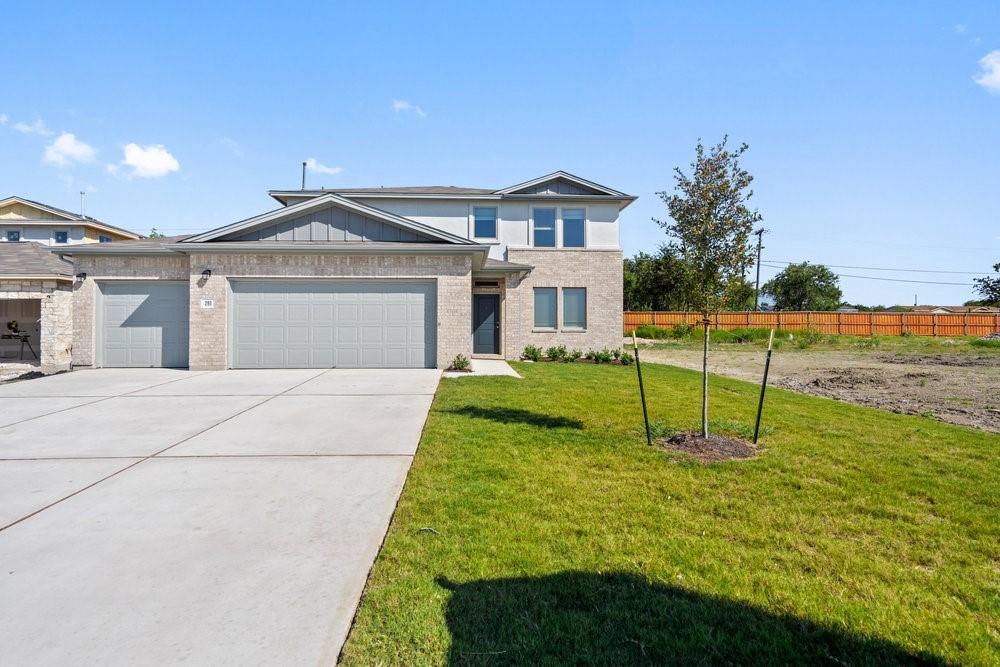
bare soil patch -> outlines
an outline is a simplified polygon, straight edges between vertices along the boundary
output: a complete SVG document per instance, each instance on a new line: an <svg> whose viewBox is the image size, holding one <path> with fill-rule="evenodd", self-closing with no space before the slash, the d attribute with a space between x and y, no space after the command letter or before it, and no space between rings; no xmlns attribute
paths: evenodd
<svg viewBox="0 0 1000 667"><path fill-rule="evenodd" d="M749 459L756 455L757 449L754 445L738 439L710 433L707 439L698 433L680 433L669 437L660 439L656 442L661 448L687 454L703 463L710 463L719 461Z"/></svg>
<svg viewBox="0 0 1000 667"><path fill-rule="evenodd" d="M813 350L781 349L774 352L770 373L770 384L777 387L887 410L898 413L932 417L949 423L1000 433L1000 356L965 354L894 354L863 350ZM765 350L756 346L725 346L711 352L710 372L759 383L763 372ZM699 350L679 348L643 349L640 356L644 362L664 363L700 371L701 355Z"/></svg>

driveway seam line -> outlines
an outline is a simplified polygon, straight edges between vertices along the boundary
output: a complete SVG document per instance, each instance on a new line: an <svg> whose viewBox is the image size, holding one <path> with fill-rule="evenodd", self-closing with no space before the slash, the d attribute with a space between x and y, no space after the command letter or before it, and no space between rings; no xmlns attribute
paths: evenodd
<svg viewBox="0 0 1000 667"><path fill-rule="evenodd" d="M92 405L115 398L123 397L127 397L135 391L141 391L147 389L152 389L193 376L187 376L170 380L131 392L127 392L120 394L114 394L110 396L99 396L96 400L83 403L40 415L35 416L0 426L0 428L4 428L20 424L29 421L71 410ZM7 398L32 398L37 400L48 398L90 398L94 396L40 396L30 397L26 396L24 397L0 397L0 399Z"/></svg>
<svg viewBox="0 0 1000 667"><path fill-rule="evenodd" d="M1 527L0 533L34 516L81 493L146 461L219 425L269 401L286 392L281 392L246 408L217 422L154 453L144 457L121 469L95 481L90 484L18 519ZM317 377L328 371L324 370L304 381L291 387L287 391L295 388Z"/></svg>

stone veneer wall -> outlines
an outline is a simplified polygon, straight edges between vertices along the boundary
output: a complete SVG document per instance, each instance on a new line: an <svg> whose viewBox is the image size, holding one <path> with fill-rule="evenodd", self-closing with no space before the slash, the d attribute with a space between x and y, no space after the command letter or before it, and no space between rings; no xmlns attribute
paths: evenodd
<svg viewBox="0 0 1000 667"><path fill-rule="evenodd" d="M622 344L623 298L623 256L620 250L512 249L508 250L507 261L534 266L533 270L519 283L516 278L508 278L505 297L504 356L509 359L518 359L525 346L532 344L544 349L549 346L562 344L569 348L583 351L620 348ZM534 331L534 287L587 287L587 326L585 331L570 331L562 328L563 309L561 288L557 293L557 331Z"/></svg>
<svg viewBox="0 0 1000 667"><path fill-rule="evenodd" d="M189 260L186 255L149 255L151 256L110 256L78 255L74 257L75 271L87 273L87 278L76 285L73 294L72 316L73 326L73 347L72 364L78 366L93 366L96 360L95 309L98 280L160 280L187 281L189 276Z"/></svg>
<svg viewBox="0 0 1000 667"><path fill-rule="evenodd" d="M70 367L73 344L73 300L70 282L65 281L47 280L5 280L0 283L0 299L20 300L29 299L40 301L40 348L39 352L41 369L46 372L65 370Z"/></svg>
<svg viewBox="0 0 1000 667"><path fill-rule="evenodd" d="M349 278L437 279L437 362L439 367L445 368L457 354L471 355L471 257L465 255L331 255L197 253L191 255L189 272L191 321L190 328L189 364L192 369L225 369L228 364L227 279L232 278ZM202 299L212 299L214 308L201 308ZM206 279L202 274L205 269L211 270L211 276Z"/></svg>

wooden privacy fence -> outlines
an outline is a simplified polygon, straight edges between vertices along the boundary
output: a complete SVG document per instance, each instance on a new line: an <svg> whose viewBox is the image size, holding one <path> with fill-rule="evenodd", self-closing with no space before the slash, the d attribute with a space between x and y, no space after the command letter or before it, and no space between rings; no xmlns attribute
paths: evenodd
<svg viewBox="0 0 1000 667"><path fill-rule="evenodd" d="M828 334L867 335L901 335L905 333L926 336L981 336L1000 332L1000 313L953 313L943 314L896 312L870 312L848 313L824 311L800 311L744 312L722 311L709 314L712 329L769 328L792 330L811 328ZM682 311L624 311L624 332L628 334L639 325L651 325L667 328L682 322L699 326L703 318L700 312Z"/></svg>

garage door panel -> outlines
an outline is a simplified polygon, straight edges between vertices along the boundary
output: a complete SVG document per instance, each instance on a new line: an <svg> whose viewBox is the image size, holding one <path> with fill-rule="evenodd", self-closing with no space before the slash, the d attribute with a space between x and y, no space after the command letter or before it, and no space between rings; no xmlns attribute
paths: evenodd
<svg viewBox="0 0 1000 667"><path fill-rule="evenodd" d="M188 363L189 309L189 287L187 283L151 281L103 281L98 284L99 319L98 330L99 347L99 365L109 367L186 367Z"/></svg>
<svg viewBox="0 0 1000 667"><path fill-rule="evenodd" d="M295 281L283 280L261 281L233 281L232 364L237 367L431 367L436 364L435 283L428 281Z"/></svg>

